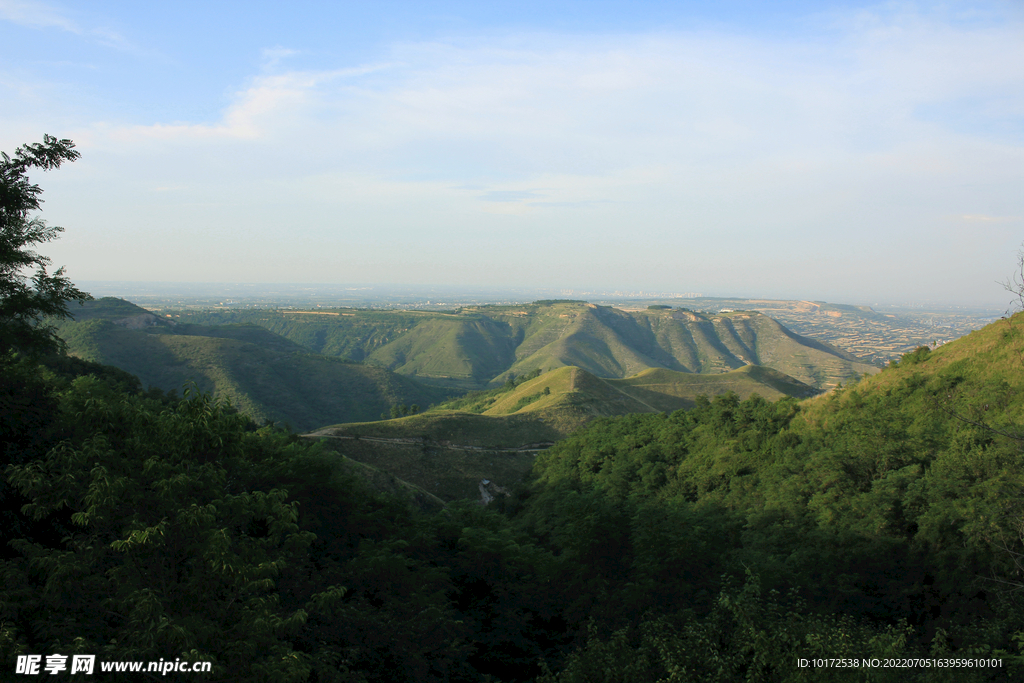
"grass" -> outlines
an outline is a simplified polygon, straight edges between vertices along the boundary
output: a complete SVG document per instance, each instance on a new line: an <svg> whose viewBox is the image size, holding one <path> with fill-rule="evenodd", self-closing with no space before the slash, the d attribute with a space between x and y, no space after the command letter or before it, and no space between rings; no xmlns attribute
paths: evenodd
<svg viewBox="0 0 1024 683"><path fill-rule="evenodd" d="M660 308L632 313L578 302L478 307L456 314L335 310L327 315L277 311L217 312L218 325L199 325L200 314L173 319L154 317L146 329L128 329L112 321L146 314L144 310L116 299L88 303L80 322L62 323L61 330L75 355L112 364L139 376L145 385L177 390L189 380L258 420L271 420L327 438L331 448L370 468L364 476L384 488L401 481L445 500L478 496L477 485L484 477L506 488L528 469L533 456L516 448L556 441L597 417L688 408L699 394L714 396L730 390L745 398L755 392L770 400L784 395L809 396L820 386L869 369L822 345L797 337L763 315L740 313L712 317ZM309 352L306 343L318 348L356 349L379 366ZM380 422L377 418L398 403L436 406L418 415ZM452 401L453 386L479 389ZM797 372L796 379L767 364ZM289 331L289 339L273 331L274 327Z"/></svg>
<svg viewBox="0 0 1024 683"><path fill-rule="evenodd" d="M516 388L524 382L532 379L541 374L538 370L527 375L515 379L496 388L488 390L471 391L459 398L450 400L435 407L439 410L458 411L480 414L488 410L504 396L515 392Z"/></svg>
<svg viewBox="0 0 1024 683"><path fill-rule="evenodd" d="M907 354L898 362L876 375L864 378L834 399L842 402L857 401L859 396L898 391L905 385L925 381L931 403L924 405L921 393L908 400L919 401L919 411L939 409L968 420L1017 433L1024 422L1024 403L1018 399L1024 389L1024 313L1019 313L1011 318L994 322L955 341L932 350ZM807 402L807 413L812 416L828 399L824 397Z"/></svg>
<svg viewBox="0 0 1024 683"><path fill-rule="evenodd" d="M705 376L653 368L628 379L602 379L578 367L564 367L521 380L518 384L468 396L417 415L385 421L336 425L315 431L309 437L327 439L328 446L353 459L410 482L446 500L479 497L478 483L486 478L506 488L524 476L532 464L533 454L513 450L556 441L595 418L637 412L672 411L690 406L699 394L717 395L732 390L744 398L756 392L770 400L785 395L803 396L815 393L814 389L770 369L748 366L729 373Z"/></svg>
<svg viewBox="0 0 1024 683"><path fill-rule="evenodd" d="M529 414L497 416L435 410L406 417L382 421L338 424L313 431L311 435L319 435L401 440L486 449L513 449L532 444L551 442L565 435Z"/></svg>
<svg viewBox="0 0 1024 683"><path fill-rule="evenodd" d="M58 328L72 355L118 367L139 377L143 385L178 391L189 381L230 403L257 421L272 421L289 425L299 431L337 422L372 420L398 403L425 405L449 398L452 393L444 388L427 386L382 368L309 353L298 345L255 325L235 324L216 326L162 324L145 329L127 329L111 321L136 314L130 308L105 300L87 303L85 322L62 322Z"/></svg>
<svg viewBox="0 0 1024 683"><path fill-rule="evenodd" d="M730 372L751 363L771 367L819 389L828 388L853 376L877 371L844 352L793 334L764 315L744 311L713 315L658 308L632 312L575 301L552 301L521 305L465 307L459 314L415 311L375 311L352 309L300 311L221 311L181 314L181 322L255 323L313 352L360 361L369 361L410 377L462 391L498 388L511 376L575 365L601 378L627 378L651 368L706 374Z"/></svg>

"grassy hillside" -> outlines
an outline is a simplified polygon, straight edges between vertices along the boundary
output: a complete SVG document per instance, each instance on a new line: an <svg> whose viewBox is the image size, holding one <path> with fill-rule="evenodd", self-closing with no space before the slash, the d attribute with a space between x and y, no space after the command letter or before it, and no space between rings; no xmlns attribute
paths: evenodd
<svg viewBox="0 0 1024 683"><path fill-rule="evenodd" d="M413 443L430 443L463 448L500 450L525 448L540 443L549 443L564 435L530 415L491 416L451 411L429 411L421 414L389 420L359 423L344 423L318 429L307 435L312 436L356 437L372 439L404 440Z"/></svg>
<svg viewBox="0 0 1024 683"><path fill-rule="evenodd" d="M508 376L567 366L577 366L599 377L610 378L630 377L650 368L660 368L682 372L709 374L728 372L752 364L773 368L817 389L826 389L854 375L877 372L877 368L859 361L850 354L791 332L774 320L756 313L743 312L712 315L665 309L632 312L584 303L558 303L512 307L490 306L473 309L472 314L485 315L507 324L515 344L515 362L492 380L492 384L503 382ZM417 327L407 334L417 335Z"/></svg>
<svg viewBox="0 0 1024 683"><path fill-rule="evenodd" d="M650 412L657 409L617 389L608 382L580 368L574 367L564 367L523 383L484 412L488 415L516 414L530 417L548 424L562 435L566 435L595 418L639 412Z"/></svg>
<svg viewBox="0 0 1024 683"><path fill-rule="evenodd" d="M78 310L75 322L64 322L58 326L71 354L85 359L113 365L138 376L144 385L179 391L187 382L195 382L199 389L223 398L254 419L288 423L298 430L308 430L327 423L375 419L398 403L427 405L449 396L444 390L425 386L384 369L308 353L301 346L255 325L212 325L172 324L126 302L104 299Z"/></svg>
<svg viewBox="0 0 1024 683"><path fill-rule="evenodd" d="M605 380L577 367L565 367L445 403L420 415L360 424L342 424L317 430L306 436L327 438L329 448L447 500L480 497L479 482L485 478L506 489L530 472L535 450L563 438L594 419L636 413L668 412L693 406L699 395L718 396L732 391L744 399L756 393L769 399L814 394L815 390L776 371L751 365L728 373L705 375L651 369L629 379Z"/></svg>
<svg viewBox="0 0 1024 683"><path fill-rule="evenodd" d="M420 322L434 318L439 314L408 311L378 311L361 309L321 310L273 310L218 309L209 311L176 311L172 314L178 321L210 326L229 324L255 324L292 341L315 353L363 362L374 350L396 339Z"/></svg>
<svg viewBox="0 0 1024 683"><path fill-rule="evenodd" d="M348 457L411 483L447 501L465 498L480 499L480 480L487 480L508 491L530 471L536 450L544 448L595 417L651 409L611 387L605 382L577 368L562 368L522 382L513 388L492 390L446 404L422 414L397 419L358 424L342 424L317 430L306 436L326 439L327 446ZM450 410L452 405L476 411Z"/></svg>
<svg viewBox="0 0 1024 683"><path fill-rule="evenodd" d="M483 316L439 316L420 323L409 333L371 353L368 358L402 374L448 380L467 380L475 384L483 384L502 372L514 360L514 348L508 325Z"/></svg>
<svg viewBox="0 0 1024 683"><path fill-rule="evenodd" d="M952 417L965 426L972 424L1017 431L1024 422L1024 403L1020 400L1024 387L1024 314L1018 314L1012 318L996 322L955 341L932 350L923 347L893 363L886 371L863 380L835 396L823 397L807 402L805 410L808 419L814 421L835 409L826 407L834 404L856 406L867 397L905 392L908 385L918 389L906 396L906 409L932 413L936 411Z"/></svg>
<svg viewBox="0 0 1024 683"><path fill-rule="evenodd" d="M261 325L313 351L359 360L368 359L401 374L464 389L501 386L509 377L574 365L602 378L626 378L652 368L703 374L725 373L752 364L774 368L818 389L827 389L855 375L876 372L877 368L831 346L795 334L767 316L749 312L706 314L665 308L631 312L580 302L540 302L527 305L466 307L457 313L390 312L341 309L334 311L223 311L187 314L181 320L247 322Z"/></svg>
<svg viewBox="0 0 1024 683"><path fill-rule="evenodd" d="M605 380L624 393L643 401L657 411L666 412L692 407L697 396L719 396L731 391L744 399L756 394L773 401L786 396L804 398L818 394L817 390L778 371L765 367L751 365L718 375L698 375L659 369L651 369L630 378Z"/></svg>

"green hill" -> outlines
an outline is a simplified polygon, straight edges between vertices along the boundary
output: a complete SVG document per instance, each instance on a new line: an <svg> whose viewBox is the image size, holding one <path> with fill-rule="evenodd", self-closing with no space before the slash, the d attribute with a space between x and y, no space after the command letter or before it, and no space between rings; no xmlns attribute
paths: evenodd
<svg viewBox="0 0 1024 683"><path fill-rule="evenodd" d="M767 367L750 365L725 373L713 375L699 375L660 369L650 369L630 378L605 380L611 385L645 403L657 411L668 412L692 407L696 398L701 395L712 397L732 392L744 400L755 394L772 401L787 396L804 398L816 395L817 390L778 371Z"/></svg>
<svg viewBox="0 0 1024 683"><path fill-rule="evenodd" d="M311 310L261 310L220 308L206 311L174 311L173 316L180 321L209 326L228 324L255 324L292 341L315 353L358 361L364 361L370 353L403 335L419 323L445 314L410 311L384 311L363 309Z"/></svg>
<svg viewBox="0 0 1024 683"><path fill-rule="evenodd" d="M589 417L636 412L648 412L652 410L650 406L620 391L607 381L597 377L583 369L570 366L551 371L519 384L515 389L502 395L483 413L489 415L501 415L517 413L530 413L539 416L552 414L570 407L580 408L588 405L592 407Z"/></svg>
<svg viewBox="0 0 1024 683"><path fill-rule="evenodd" d="M756 394L773 401L785 396L811 398L817 390L769 367L747 365L725 373L701 374L650 368L631 377L619 379L601 378L579 367L564 367L445 403L423 414L399 419L360 424L344 424L318 430L308 436L330 436L338 452L447 500L479 496L478 481L488 478L506 489L528 473L537 446L561 439L597 418L637 413L670 413L695 406L698 396L719 397L731 392L740 401ZM897 408L901 415L934 416L943 412L964 425L985 424L996 430L1013 430L1024 421L1024 404L1013 399L1024 387L1024 361L1007 339L1021 331L1002 322L933 351L919 350L883 372L834 393L804 401L792 428L801 433L859 420L884 420ZM882 448L900 448L907 437L876 426L863 429ZM761 358L779 350L750 343L746 352ZM741 342L743 326L731 321ZM1014 324L1024 327L1024 318Z"/></svg>
<svg viewBox="0 0 1024 683"><path fill-rule="evenodd" d="M507 490L529 472L536 452L597 418L637 413L666 412L692 407L699 395L718 396L732 391L743 399L755 394L772 400L786 396L809 396L817 391L774 370L750 365L727 373L706 375L651 369L628 379L602 379L578 367L564 367L523 380L516 384L470 395L439 406L422 414L391 420L357 424L342 424L317 430L305 436L328 439L328 446L352 459L446 500L480 497L479 484L484 478Z"/></svg>
<svg viewBox="0 0 1024 683"><path fill-rule="evenodd" d="M429 405L451 394L381 368L308 353L303 347L254 324L238 324L211 326L172 323L121 300L101 299L75 311L75 320L57 325L73 356L116 366L139 377L144 385L178 392L187 382L195 382L199 389L223 398L254 419L288 423L300 431L335 422L376 419L391 406L399 403Z"/></svg>
<svg viewBox="0 0 1024 683"><path fill-rule="evenodd" d="M467 381L477 385L486 383L504 371L514 360L514 346L508 325L483 316L439 316L419 323L407 334L371 353L369 358L401 374L445 380Z"/></svg>
<svg viewBox="0 0 1024 683"><path fill-rule="evenodd" d="M1016 430L1024 421L1024 403L1018 399L1024 388L1024 355L1020 341L1024 336L1024 313L1010 319L998 321L934 350L924 346L894 362L884 372L868 377L837 395L807 401L804 411L809 421L817 421L840 405L855 410L867 397L903 395L903 407L906 411L932 414L938 411L965 425L987 425L994 428Z"/></svg>
<svg viewBox="0 0 1024 683"><path fill-rule="evenodd" d="M709 374L727 372L753 364L772 368L819 389L826 389L856 374L877 372L877 368L861 362L849 354L819 342L794 334L772 319L756 313L705 315L682 311L654 310L631 312L588 304L565 304L538 308L532 316L547 323L525 329L524 342L517 347L516 361L506 372L520 374L534 369L576 365L600 377L621 378L632 376L650 368L660 368L682 372Z"/></svg>
<svg viewBox="0 0 1024 683"><path fill-rule="evenodd" d="M652 368L702 374L724 373L753 364L772 368L823 391L854 376L877 372L877 368L829 345L796 334L767 316L751 312L707 314L665 308L631 311L573 301L550 301L514 306L472 306L453 313L343 309L331 311L249 311L231 310L181 314L183 319L195 322L247 322L265 327L313 351L362 361L366 360L418 379L466 389L501 385L510 377L574 365L602 378L627 378Z"/></svg>

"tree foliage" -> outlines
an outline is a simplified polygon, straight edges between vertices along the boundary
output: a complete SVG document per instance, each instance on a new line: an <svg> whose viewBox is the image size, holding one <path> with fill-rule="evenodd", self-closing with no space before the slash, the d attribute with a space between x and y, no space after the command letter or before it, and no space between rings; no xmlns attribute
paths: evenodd
<svg viewBox="0 0 1024 683"><path fill-rule="evenodd" d="M343 459L285 432L255 426L229 407L191 389L183 399L144 394L121 376L90 364L43 369L22 358L8 390L27 392L17 447L9 450L1 495L5 542L0 564L0 649L7 660L16 653L97 653L107 659L204 659L215 663L213 674L195 680L373 681L816 680L815 671L795 668L797 657L1003 657L1004 668L956 672L948 680L996 680L1017 674L1024 621L1018 592L1024 456L1015 441L950 417L929 401L956 386L961 413L981 408L995 425L1018 418L1016 392L987 356L988 376L969 370L937 349L811 404L724 395L670 415L645 414L598 421L538 457L533 477L498 511L467 503L428 516L358 485ZM906 680L942 680L940 671L901 672ZM864 680L865 670L835 673L834 679ZM998 336L996 351L1017 339Z"/></svg>
<svg viewBox="0 0 1024 683"><path fill-rule="evenodd" d="M33 246L54 240L64 228L50 225L33 213L41 208L41 188L28 180L28 171L33 168L45 170L55 169L65 162L72 162L80 156L71 140L59 140L46 134L42 143L29 144L18 148L12 156L0 152L0 354L12 351L35 353L52 351L62 344L51 328L40 322L45 316L68 317L67 301L86 301L90 296L74 287L61 268L51 274L46 273L51 260L31 250ZM26 275L26 270L35 271Z"/></svg>
<svg viewBox="0 0 1024 683"><path fill-rule="evenodd" d="M22 380L37 374L33 393L43 400L43 440L25 443L5 470L2 491L4 551L0 558L0 655L7 662L17 653L93 653L106 660L201 660L214 662L213 674L195 680L308 681L478 681L483 674L524 681L564 632L556 607L561 594L550 587L551 557L499 515L469 505L432 518L416 515L407 503L374 494L358 484L340 458L281 430L256 426L228 406L192 389L180 401L129 393L112 377L89 373L66 379L23 362Z"/></svg>

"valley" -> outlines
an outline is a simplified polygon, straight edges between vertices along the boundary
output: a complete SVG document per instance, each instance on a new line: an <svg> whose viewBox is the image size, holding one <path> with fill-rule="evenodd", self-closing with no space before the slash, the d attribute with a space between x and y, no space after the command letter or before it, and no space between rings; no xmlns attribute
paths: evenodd
<svg viewBox="0 0 1024 683"><path fill-rule="evenodd" d="M155 314L121 299L103 298L74 310L74 320L57 324L72 356L116 366L139 377L143 385L174 393L191 382L258 422L288 425L349 460L361 478L427 506L491 494L478 490L483 479L502 490L510 489L531 469L534 453L596 419L635 413L668 413L693 407L700 396L811 397L840 383L878 370L847 353L794 333L766 315L748 312L704 313L661 307L630 311L575 301L544 301L531 304L469 306L455 312L339 310L230 311L202 314Z"/></svg>
<svg viewBox="0 0 1024 683"><path fill-rule="evenodd" d="M195 623L216 634L243 627L265 641L264 616L310 615L277 639L331 658L348 646L353 664L388 681L399 655L408 670L429 656L443 673L412 680L446 680L445 667L473 663L464 681L511 670L526 671L521 681L585 681L597 669L620 681L641 662L644 680L660 680L684 665L700 672L705 661L726 662L726 678L707 668L708 680L734 680L759 656L764 673L783 671L798 656L961 658L994 651L987 669L959 670L949 680L1018 680L1019 591L1021 451L1021 315L932 350L922 348L870 376L824 394L771 367L749 364L723 372L697 373L653 367L625 377L601 377L578 365L536 369L397 418L346 421L298 435L253 424L206 393L168 402L116 388L117 375L84 364L50 371L11 363L6 390L19 414L7 451L9 481L28 502L1 511L26 540L15 549L49 561L35 565L9 554L4 597L18 637L35 646L37 614L62 608L74 633L137 634L136 622L110 624L96 616L102 603L130 616L138 601L110 602L126 579L185 628ZM100 300L64 330L70 347L124 363L163 351L189 372L217 380L214 364L244 387L245 366L227 362L231 353L259 358L309 353L291 341L253 325L173 325L124 301ZM468 654L459 641L427 654L418 644L434 636L439 626L483 644ZM221 615L248 589L254 610ZM72 510L72 546L53 532L69 529L64 505ZM308 370L361 365L333 358ZM750 338L746 352L770 357L764 345ZM58 594L35 589L40 572ZM385 378L419 381L378 367ZM252 588L260 570L275 578ZM928 671L907 681L936 681ZM212 598L195 588L216 585Z"/></svg>

